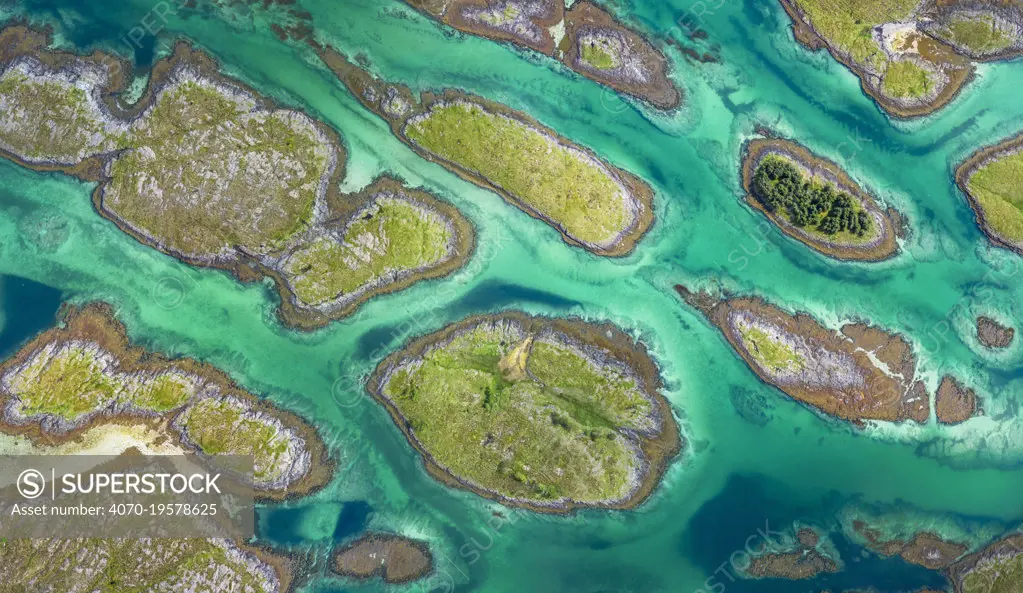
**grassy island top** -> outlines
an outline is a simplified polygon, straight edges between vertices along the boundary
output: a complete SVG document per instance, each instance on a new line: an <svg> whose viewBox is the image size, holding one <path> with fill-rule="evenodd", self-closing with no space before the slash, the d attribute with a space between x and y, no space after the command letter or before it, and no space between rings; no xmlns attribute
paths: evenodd
<svg viewBox="0 0 1023 593"><path fill-rule="evenodd" d="M21 25L0 29L0 47L10 48L0 63L0 155L37 170L59 170L98 184L92 199L98 211L137 240L194 265L227 268L248 281L264 275L275 278L281 297L280 315L287 325L310 329L349 314L371 297L404 288L422 279L442 277L465 264L476 242L472 225L456 208L384 175L359 192L341 194L338 188L346 157L340 138L332 129L298 111L280 108L245 85L221 75L217 62L182 42L176 45L172 56L154 65L143 97L129 108L116 96L123 91L130 68L103 54L84 56L50 50L47 35Z"/></svg>
<svg viewBox="0 0 1023 593"><path fill-rule="evenodd" d="M981 150L959 167L956 176L959 186L966 193L984 231L994 241L1023 254L1023 134L996 146Z"/></svg>
<svg viewBox="0 0 1023 593"><path fill-rule="evenodd" d="M456 233L451 220L436 210L398 194L380 193L365 207L351 217L338 235L327 234L302 246L291 255L284 268L297 298L311 305L321 305L335 299L340 295L350 295L385 280L390 276L433 266L453 256L455 252Z"/></svg>
<svg viewBox="0 0 1023 593"><path fill-rule="evenodd" d="M425 91L418 98L406 87L381 81L333 49L321 47L320 56L362 103L387 121L396 135L422 156L434 161L471 182L496 192L513 205L557 228L568 243L581 246L598 255L619 256L628 254L653 223L653 192L650 186L635 176L604 161L590 151L564 138L527 115L486 99L450 89L440 94Z"/></svg>
<svg viewBox="0 0 1023 593"><path fill-rule="evenodd" d="M960 1L932 2L921 0L859 0L851 2L834 2L830 0L782 0L783 5L795 23L796 37L814 50L825 45L833 56L859 76L866 92L875 98L881 107L896 117L914 117L928 114L951 101L973 74L973 60L996 59L1018 54L1023 44L1018 28L1023 16L1016 7L987 6Z"/></svg>
<svg viewBox="0 0 1023 593"><path fill-rule="evenodd" d="M615 353L607 349L608 338L587 343L604 328L528 317L520 314L505 314L488 318L474 318L427 337L383 362L371 380L369 389L384 402L433 469L485 496L546 511L563 511L576 506L627 507L638 503L658 480L664 461L678 450L678 430L664 400L656 392L656 366L639 351L629 352L623 344Z"/></svg>
<svg viewBox="0 0 1023 593"><path fill-rule="evenodd" d="M272 498L279 491L301 492L323 484L330 473L323 460L326 453L322 442L314 430L298 418L261 401L234 385L221 371L188 359L170 360L128 345L123 329L105 305L91 305L79 310L67 310L64 327L45 332L0 366L0 401L4 402L0 430L50 442L68 442L97 424L131 421L146 423L154 420L184 447L208 455L225 454L254 455L256 485Z"/></svg>
<svg viewBox="0 0 1023 593"><path fill-rule="evenodd" d="M563 229L567 235L584 244L605 248L612 246L635 224L637 207L622 184L596 159L523 122L489 111L477 103L459 101L437 103L425 114L410 120L405 129L406 136L422 148L488 180Z"/></svg>
<svg viewBox="0 0 1023 593"><path fill-rule="evenodd" d="M797 143L785 139L768 137L752 139L745 144L742 168L742 179L747 203L761 211L786 234L831 257L843 260L879 261L893 256L898 252L896 216L893 211L884 212L874 198L864 190L833 162L816 155Z"/></svg>
<svg viewBox="0 0 1023 593"><path fill-rule="evenodd" d="M287 590L290 575L275 573L275 567L228 541L196 539L5 539L0 542L0 576L3 580L5 590L13 593L35 591L75 591L162 592L181 591L186 582L189 590L198 593L211 593L217 591L243 591L249 593L278 593Z"/></svg>

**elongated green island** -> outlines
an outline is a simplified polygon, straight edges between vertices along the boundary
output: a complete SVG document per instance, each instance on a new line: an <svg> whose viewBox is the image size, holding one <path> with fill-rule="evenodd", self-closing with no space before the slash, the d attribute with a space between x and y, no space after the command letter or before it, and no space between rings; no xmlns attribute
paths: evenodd
<svg viewBox="0 0 1023 593"><path fill-rule="evenodd" d="M147 90L139 102L127 107L121 101L127 67L101 53L83 57L46 50L46 36L24 27L9 27L0 34L0 46L16 48L0 65L0 154L39 170L61 170L98 184L93 198L98 211L140 241L194 265L226 268L249 280L266 274L277 280L285 323L310 328L347 315L371 296L403 288L418 280L442 276L465 264L475 242L472 226L455 208L396 179L383 177L357 193L342 195L337 188L344 169L345 154L336 132L299 111L280 108L254 91L221 75L214 60L180 42L173 55L154 66Z"/></svg>
<svg viewBox="0 0 1023 593"><path fill-rule="evenodd" d="M980 228L992 242L1023 255L1023 133L995 145L979 150L958 167L955 176L957 184L967 197Z"/></svg>
<svg viewBox="0 0 1023 593"><path fill-rule="evenodd" d="M483 98L452 90L439 94L425 93L417 99L407 87L380 81L336 51L319 47L321 57L361 102L388 122L396 136L424 157L438 163L466 179L496 192L512 204L558 229L567 242L581 246L598 255L617 256L628 254L653 222L652 188L637 177L605 162L590 151L571 142L524 114Z"/></svg>
<svg viewBox="0 0 1023 593"><path fill-rule="evenodd" d="M892 257L898 253L899 215L893 210L883 210L874 198L865 191L834 163L816 155L797 143L779 138L754 138L746 143L743 153L742 180L747 203L763 213L783 232L821 253L836 259L855 261L877 261Z"/></svg>
<svg viewBox="0 0 1023 593"><path fill-rule="evenodd" d="M546 512L565 512L576 507L632 508L646 498L657 484L666 464L681 446L678 428L667 402L659 393L659 371L642 347L615 327L509 313L471 318L419 339L383 361L369 381L368 390L387 407L397 424L424 458L431 473L448 483L509 504Z"/></svg>

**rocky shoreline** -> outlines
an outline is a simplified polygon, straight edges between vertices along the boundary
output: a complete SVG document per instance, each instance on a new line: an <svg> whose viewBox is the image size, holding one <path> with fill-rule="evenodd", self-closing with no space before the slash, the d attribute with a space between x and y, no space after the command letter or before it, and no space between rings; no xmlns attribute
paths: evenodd
<svg viewBox="0 0 1023 593"><path fill-rule="evenodd" d="M927 532L916 533L908 540L898 539L884 540L879 530L873 528L862 520L855 520L852 526L856 535L864 539L868 548L883 556L899 556L908 562L933 570L939 570L949 567L970 550L964 543L948 541L933 533Z"/></svg>
<svg viewBox="0 0 1023 593"><path fill-rule="evenodd" d="M379 576L386 584L403 584L417 581L433 572L433 557L426 543L395 534L374 532L363 535L356 540L334 550L331 556L330 567L332 571L339 575L359 580L365 580Z"/></svg>
<svg viewBox="0 0 1023 593"><path fill-rule="evenodd" d="M154 65L146 91L134 105L124 105L119 98L126 85L127 66L108 67L113 58L97 53L87 57L50 51L46 34L20 26L11 26L0 32L0 45L7 50L0 57L0 69L34 60L54 72L39 79L47 82L53 76L70 76L77 82L81 77L76 72L94 69L110 73L106 79L92 75L90 84L76 82L97 105L96 116L120 133L132 126L151 127L156 124L141 124L142 118L152 118L154 109L166 94L187 84L211 89L244 109L251 105L250 114L271 114L315 140L317 154L326 158L310 211L302 216L302 223L282 239L255 246L235 244L211 253L181 249L181 238L169 239L137 222L137 208L121 199L113 167L120 167L128 152L139 155L131 158L146 159L146 147L126 151L117 145L98 147L89 157L72 164L38 159L30 161L0 146L0 155L28 168L43 171L60 171L98 184L93 194L94 209L136 240L192 265L225 269L244 281L256 281L265 275L274 279L281 297L280 315L285 325L310 330L348 315L366 301L379 295L400 290L421 280L442 277L468 262L475 244L473 225L455 208L419 189L413 189L392 178L380 178L362 191L347 195L339 194L338 185L343 176L346 154L338 134L327 126L300 113L283 110L248 87L222 76L215 60L181 42L176 45L172 56ZM447 225L451 238L443 258L406 269L387 269L350 293L338 294L330 302L311 307L297 296L284 271L287 255L318 240L329 240L383 191L420 208L425 216L439 217ZM349 272L332 270L325 273L330 276ZM174 232L191 233L187 225ZM162 192L157 188L151 192L162 199ZM369 266L373 262L366 260L355 264Z"/></svg>
<svg viewBox="0 0 1023 593"><path fill-rule="evenodd" d="M952 584L954 593L971 593L977 589L972 587L966 588L966 582L972 580L975 586L978 581L986 586L984 590L993 591L1012 591L1011 587L1018 584L1017 578L1023 566L1023 536L1015 533L995 542L978 552L964 558L949 568L946 573ZM1004 585L1006 589L994 589L995 584Z"/></svg>
<svg viewBox="0 0 1023 593"><path fill-rule="evenodd" d="M199 405L227 406L245 422L266 427L283 449L282 457L274 458L265 478L254 482L259 498L276 501L300 497L318 490L328 483L334 473L328 451L314 428L302 419L244 391L222 372L206 364L187 359L170 359L129 344L123 325L115 319L109 305L93 304L82 308L64 308L62 326L42 333L0 366L0 404L3 410L0 432L22 436L37 445L50 447L79 441L93 428L106 425L146 425L179 444L182 449L204 456L199 442L188 432L192 424L184 423L189 412ZM191 384L165 406L158 408L123 402L124 390L115 392L116 397L107 401L101 400L94 409L64 418L48 411L27 415L19 412L30 392L21 383L30 377L43 377L46 366L59 359L55 355L68 345L89 347L80 352L100 355L98 371L105 380L121 382L121 377L129 377L153 393L164 384L158 382L169 373L189 378Z"/></svg>
<svg viewBox="0 0 1023 593"><path fill-rule="evenodd" d="M1023 151L1023 134L1018 134L994 145L985 147L975 152L957 167L955 173L955 179L957 187L966 197L978 226L991 243L1010 250L1023 257L1023 241L1018 241L1002 236L991 227L983 208L976 197L969 189L969 183L972 176L979 170L999 159Z"/></svg>
<svg viewBox="0 0 1023 593"><path fill-rule="evenodd" d="M668 76L666 57L639 33L623 25L604 9L586 0L577 1L566 11L564 3L554 0L453 0L449 2L434 0L405 0L412 6L427 16L463 32L501 42L507 42L548 55L580 74L603 85L646 102L660 110L674 110L681 104L682 95ZM602 44L601 56L609 63L591 64L584 57L584 45L597 37Z"/></svg>
<svg viewBox="0 0 1023 593"><path fill-rule="evenodd" d="M556 228L567 243L584 248L597 255L616 257L628 255L654 222L652 188L636 176L608 163L592 152L564 138L527 115L495 102L459 91L450 89L438 93L427 91L417 98L408 87L380 80L336 50L316 45L316 49L323 61L362 104L388 122L395 136L424 158L440 165L467 181L497 193L508 203ZM592 243L574 236L564 223L540 211L521 196L512 193L495 181L477 172L427 150L406 134L410 125L430 115L433 110L451 104L465 104L515 123L546 137L552 147L572 152L578 159L602 172L619 188L619 197L631 217L630 223L611 240L604 243Z"/></svg>
<svg viewBox="0 0 1023 593"><path fill-rule="evenodd" d="M937 390L935 400L935 411L938 422L942 424L953 425L962 423L980 413L977 396L973 390L963 386L954 376L946 375L942 379Z"/></svg>
<svg viewBox="0 0 1023 593"><path fill-rule="evenodd" d="M741 177L746 203L762 213L785 234L801 242L822 254L843 261L861 261L876 262L892 258L899 253L898 236L902 230L900 225L901 215L891 209L884 211L870 194L864 190L833 162L818 156L793 141L774 137L750 139L744 144L742 154ZM862 243L841 243L827 240L797 227L778 214L770 212L752 193L752 182L754 173L762 160L769 155L776 155L791 161L809 177L822 179L854 197L870 215L874 222L877 236Z"/></svg>
<svg viewBox="0 0 1023 593"><path fill-rule="evenodd" d="M416 450L421 454L428 473L449 486L466 489L509 506L524 508L538 512L564 514L580 508L632 509L639 505L652 494L671 459L681 451L684 443L668 402L659 392L661 384L659 369L643 347L611 324L595 325L572 319L556 319L530 316L515 310L498 314L472 317L413 341L401 350L393 353L380 363L367 384L367 391L387 409L393 420ZM621 433L627 438L639 464L635 467L628 494L620 499L593 503L583 503L567 498L551 501L510 497L455 473L438 460L418 438L411 422L403 414L396 403L383 391L400 365L415 364L434 348L441 347L465 332L484 324L515 323L527 335L542 337L553 332L565 336L596 360L604 360L617 366L626 365L632 377L638 381L652 405L652 422L649 430L628 430Z"/></svg>

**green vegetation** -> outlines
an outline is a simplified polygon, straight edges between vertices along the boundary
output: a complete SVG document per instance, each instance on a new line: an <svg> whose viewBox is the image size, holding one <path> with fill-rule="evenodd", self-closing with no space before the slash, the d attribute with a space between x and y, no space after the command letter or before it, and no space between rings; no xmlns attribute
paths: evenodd
<svg viewBox="0 0 1023 593"><path fill-rule="evenodd" d="M27 416L47 413L69 421L93 411L109 403L125 389L124 380L107 371L105 361L92 350L80 345L72 344L53 353L43 350L24 371L11 378L9 384L12 391L21 401L20 412Z"/></svg>
<svg viewBox="0 0 1023 593"><path fill-rule="evenodd" d="M20 400L19 412L25 416L52 415L71 422L84 415L113 403L129 403L140 409L161 413L181 407L196 393L196 386L192 379L176 371L166 371L159 373L121 373L114 371L115 363L107 353L92 344L69 343L61 347L50 346L39 351L23 369L3 378L10 392Z"/></svg>
<svg viewBox="0 0 1023 593"><path fill-rule="evenodd" d="M752 193L768 211L778 214L794 225L830 239L847 240L861 240L872 235L873 223L869 214L857 200L848 194L839 190L830 182L820 182L809 179L787 158L771 154L761 159L753 176Z"/></svg>
<svg viewBox="0 0 1023 593"><path fill-rule="evenodd" d="M1004 30L999 28L994 17L990 15L979 15L975 17L956 17L941 32L946 38L954 44L966 48L980 55L994 53L1006 49L1013 43L1013 37Z"/></svg>
<svg viewBox="0 0 1023 593"><path fill-rule="evenodd" d="M97 104L84 89L74 85L62 76L57 75L44 79L32 79L21 66L10 68L0 76L0 144L26 160L36 162L43 161L74 164L93 154L115 149L121 145L123 138L104 125L104 117Z"/></svg>
<svg viewBox="0 0 1023 593"><path fill-rule="evenodd" d="M967 189L982 211L983 217L992 232L1008 242L1018 244L1023 241L1023 151L1017 151L994 159L977 169L968 179Z"/></svg>
<svg viewBox="0 0 1023 593"><path fill-rule="evenodd" d="M398 273L424 268L437 263L451 253L449 224L443 216L409 200L390 196L376 197L369 207L357 213L345 228L342 242L328 236L305 245L292 256L284 268L297 297L306 304L318 305L352 293L367 285Z"/></svg>
<svg viewBox="0 0 1023 593"><path fill-rule="evenodd" d="M493 7L480 13L479 17L485 22L493 26L500 26L514 21L520 14L520 9L509 1L503 8L499 5Z"/></svg>
<svg viewBox="0 0 1023 593"><path fill-rule="evenodd" d="M187 583L187 589L195 593L215 593L228 590L255 593L270 593L274 586L233 555L229 555L223 545L200 539L11 539L0 542L0 589L12 593L24 593L50 591L92 591L108 593L134 593L179 590Z"/></svg>
<svg viewBox="0 0 1023 593"><path fill-rule="evenodd" d="M312 120L294 112L257 110L249 96L235 97L212 83L188 79L162 91L153 106L131 128L128 143L130 149L116 159L110 169L111 180L104 190L104 206L171 249L191 256L212 256L239 247L263 254L278 248L283 241L310 223L322 176L329 166L330 146L318 133Z"/></svg>
<svg viewBox="0 0 1023 593"><path fill-rule="evenodd" d="M621 63L620 57L622 49L613 40L602 37L590 36L589 37L581 38L579 42L580 48L580 56L582 61L594 68L605 70L617 68Z"/></svg>
<svg viewBox="0 0 1023 593"><path fill-rule="evenodd" d="M1023 593L1023 554L1018 554L1010 557L995 557L982 560L962 579L962 593Z"/></svg>
<svg viewBox="0 0 1023 593"><path fill-rule="evenodd" d="M804 369L806 365L806 360L789 345L771 338L764 330L751 325L738 328L746 351L763 366L768 369L775 372L784 371L796 371Z"/></svg>
<svg viewBox="0 0 1023 593"><path fill-rule="evenodd" d="M197 402L188 409L182 423L189 439L197 445L204 454L211 455L223 454L240 455L254 455L254 477L256 482L267 482L279 479L288 468L289 459L287 455L292 448L291 434L268 417L249 411L238 402L230 399L217 399L207 398Z"/></svg>
<svg viewBox="0 0 1023 593"><path fill-rule="evenodd" d="M848 53L857 64L870 66L879 71L883 70L887 57L872 36L872 28L881 24L906 20L920 0L857 0L853 1L833 0L793 0L805 12L816 31L831 44L840 50Z"/></svg>
<svg viewBox="0 0 1023 593"><path fill-rule="evenodd" d="M575 148L559 143L554 137L520 121L488 111L480 105L464 101L437 103L426 114L412 119L405 129L406 136L418 146L487 180L562 228L566 234L580 242L598 245L610 245L635 222L635 215L630 209L631 196L598 161Z"/></svg>
<svg viewBox="0 0 1023 593"><path fill-rule="evenodd" d="M882 87L885 93L890 97L917 99L925 96L932 91L934 84L931 73L913 60L906 59L891 62L885 71L882 82Z"/></svg>
<svg viewBox="0 0 1023 593"><path fill-rule="evenodd" d="M619 369L594 363L558 334L539 337L527 335L515 321L484 322L455 335L449 342L430 347L421 360L409 361L394 369L381 391L394 404L421 445L439 465L474 485L510 498L544 502L565 498L582 503L607 502L629 496L638 467L637 449L623 430L651 428L653 403L640 391L635 380Z"/></svg>

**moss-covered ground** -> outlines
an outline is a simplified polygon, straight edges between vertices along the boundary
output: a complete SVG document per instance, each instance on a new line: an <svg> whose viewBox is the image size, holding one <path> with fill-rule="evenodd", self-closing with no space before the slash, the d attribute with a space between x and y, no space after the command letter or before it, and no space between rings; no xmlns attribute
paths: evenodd
<svg viewBox="0 0 1023 593"><path fill-rule="evenodd" d="M1013 42L1012 36L998 27L995 18L989 15L975 18L968 18L964 16L953 18L940 32L943 36L956 45L967 48L980 55L995 53L1009 47Z"/></svg>
<svg viewBox="0 0 1023 593"><path fill-rule="evenodd" d="M785 371L798 371L804 369L806 365L805 359L786 344L774 339L763 330L754 326L739 327L740 335L747 352L759 363L764 367L774 372Z"/></svg>
<svg viewBox="0 0 1023 593"><path fill-rule="evenodd" d="M962 580L962 593L1023 593L1023 553L1012 556L992 558L980 561Z"/></svg>
<svg viewBox="0 0 1023 593"><path fill-rule="evenodd" d="M870 66L880 71L884 69L887 57L872 35L873 27L885 23L902 21L908 17L920 0L794 0L795 4L805 12L816 31L835 47L848 54L857 64Z"/></svg>
<svg viewBox="0 0 1023 593"><path fill-rule="evenodd" d="M634 224L635 216L630 209L624 189L597 160L576 149L561 144L554 138L523 122L491 112L477 104L466 101L436 103L427 113L412 120L405 128L405 135L419 147L486 179L563 229L567 235L581 242L599 245L609 244Z"/></svg>
<svg viewBox="0 0 1023 593"><path fill-rule="evenodd" d="M622 48L617 46L612 40L601 37L593 36L579 38L579 43L581 60L592 67L602 70L607 70L617 68L621 63L621 54Z"/></svg>
<svg viewBox="0 0 1023 593"><path fill-rule="evenodd" d="M169 593L186 590L195 593L219 593L225 591L235 591L251 593L271 593L274 586L246 565L228 554L223 547L202 539L0 539L0 590L9 593L21 593L86 591L108 593Z"/></svg>
<svg viewBox="0 0 1023 593"><path fill-rule="evenodd" d="M505 497L541 503L565 498L582 503L605 503L628 496L637 479L634 473L639 469L638 448L623 431L650 428L653 403L621 369L595 363L557 335L543 336L528 335L514 323L482 323L455 335L450 341L430 348L421 360L409 361L395 369L381 390L405 419L412 434L434 461L462 480Z"/></svg>
<svg viewBox="0 0 1023 593"><path fill-rule="evenodd" d="M112 369L113 359L106 353L91 345L70 343L62 347L41 349L20 372L13 372L3 378L11 394L19 399L18 411L25 416L50 415L69 421L74 421L86 414L114 403L130 403L138 409L160 413L179 408L196 393L195 383L182 374L169 371L154 374L142 373L121 373Z"/></svg>
<svg viewBox="0 0 1023 593"><path fill-rule="evenodd" d="M368 207L359 212L347 225L340 241L328 234L302 247L291 256L284 269L298 298L306 304L318 305L352 293L365 286L393 275L431 266L449 256L453 247L448 222L439 214L405 199L392 196L380 196Z"/></svg>
<svg viewBox="0 0 1023 593"><path fill-rule="evenodd" d="M905 59L891 62L885 71L882 81L882 88L887 95L893 97L915 99L924 97L934 89L934 83L931 73L913 60Z"/></svg>
<svg viewBox="0 0 1023 593"><path fill-rule="evenodd" d="M265 254L311 222L321 180L328 170L331 149L309 118L292 111L256 109L251 97L233 97L222 88L203 80L188 78L161 91L154 105L132 124L127 142L130 149L116 158L110 167L111 180L104 190L104 206L132 225L141 229L170 249L192 256L210 256L238 247Z"/></svg>
<svg viewBox="0 0 1023 593"><path fill-rule="evenodd" d="M198 446L202 452L208 455L226 454L233 455L252 455L254 459L254 477L257 483L276 480L288 468L281 466L291 446L291 436L263 415L253 413L237 402L227 399L206 398L197 402L188 409L182 423L190 440Z"/></svg>
<svg viewBox="0 0 1023 593"><path fill-rule="evenodd" d="M989 230L1009 243L1023 243L1023 151L1017 151L994 159L977 169L970 177L967 183L967 189L981 210Z"/></svg>
<svg viewBox="0 0 1023 593"><path fill-rule="evenodd" d="M0 144L27 161L34 162L45 161L74 164L91 155L120 147L123 143L123 135L105 126L104 117L95 99L81 86L74 85L67 76L57 75L44 79L31 76L27 62L8 68L0 78Z"/></svg>

